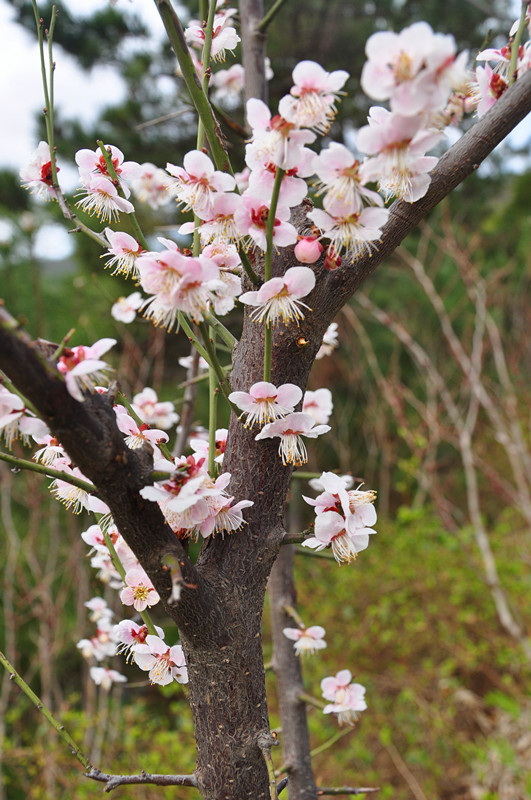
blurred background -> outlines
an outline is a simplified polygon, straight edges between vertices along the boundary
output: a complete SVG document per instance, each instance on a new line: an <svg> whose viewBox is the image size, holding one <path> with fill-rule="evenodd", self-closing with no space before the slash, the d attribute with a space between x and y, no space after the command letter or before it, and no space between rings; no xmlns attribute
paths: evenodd
<svg viewBox="0 0 531 800"><path fill-rule="evenodd" d="M308 691L320 697L319 680L347 667L366 688L368 707L355 731L340 729L341 739L315 755L316 778L323 785L380 786L380 800L524 800L531 795L530 611L531 565L530 342L531 187L527 122L474 175L445 200L370 279L337 318L339 349L316 363L309 388L330 387L335 398L331 432L311 448L309 469L349 472L378 491L378 537L350 568L303 551L297 561L300 610L305 623L326 626L328 648L304 663ZM150 687L138 669L115 662L131 683L108 694L95 687L75 643L91 634L84 601L102 594L121 616L117 594L96 581L79 533L91 524L88 517L74 517L52 499L41 476L13 472L0 462L1 538L0 648L79 741L90 759L107 772L190 772L194 764L193 728L182 686ZM90 343L106 335L119 339L114 358L123 391L133 393L148 385L180 406L186 373L177 360L189 351L185 337L164 334L140 319L128 327L109 315L111 304L134 287L103 269L98 246L67 231L57 207L39 202L20 186L18 172L44 135L36 29L30 2L0 0L4 29L0 185L0 293L11 313L25 319L30 334L58 342L72 326L77 330L71 344ZM57 153L67 195L76 193L75 151L96 146L96 138L118 145L128 160L178 164L195 143L194 119L154 7L144 2L87 3L60 2L55 36ZM291 70L300 59L312 58L329 69L346 69L352 75L331 138L350 144L370 105L358 87L366 38L376 30L403 27L424 18L438 31L453 33L472 58L488 42L502 46L520 5L492 0L366 0L289 0L270 29L268 50L274 75L270 85L272 108L291 86ZM0 674L0 800L96 798L103 788L83 779L76 762L5 674ZM242 109L235 96L219 97L226 138L237 170L243 167ZM174 236L183 219L172 203L155 210L139 204L138 217L150 237ZM121 787L123 798L195 797L193 788ZM338 736L337 724L314 708L309 714L314 748ZM293 481L293 530L306 523L306 482ZM207 394L199 387L196 423L206 420ZM271 657L268 610L263 617L266 661ZM270 707L273 727L278 721L271 678ZM185 20L197 13L192 3L181 6ZM235 311L229 324L236 334L241 321ZM52 5L42 3L39 12L48 21Z"/></svg>

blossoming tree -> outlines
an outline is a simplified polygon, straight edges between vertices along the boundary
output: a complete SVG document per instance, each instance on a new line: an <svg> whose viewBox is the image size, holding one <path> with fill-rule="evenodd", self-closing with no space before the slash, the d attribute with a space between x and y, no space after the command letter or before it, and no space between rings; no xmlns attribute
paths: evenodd
<svg viewBox="0 0 531 800"><path fill-rule="evenodd" d="M115 624L106 603L96 597L87 604L97 632L77 646L92 661L91 678L106 691L126 678L107 661L118 652L127 656L157 684L187 683L197 742L197 765L193 775L110 776L80 757L89 777L113 787L126 783L176 783L197 787L206 800L277 797L287 781L277 783L270 750L277 742L269 727L261 641L262 608L268 583L273 611L274 669L277 678L285 764L291 798L317 798L310 757L300 655L326 648L324 627L305 624L297 612L292 576L295 543L317 552L329 547L338 562L353 562L375 532L375 492L352 487L352 479L326 470L311 484L316 494L304 498L315 511L314 523L303 533L286 533L284 518L286 499L295 470L307 461L307 441L326 434L332 406L329 389L304 392L313 360L334 349L334 316L370 274L436 204L466 178L531 109L531 48L524 38L529 19L527 2L505 48L484 50L477 58L486 64L469 73L467 53L458 54L453 36L438 34L421 21L398 33L380 32L368 39L361 86L369 97L390 107L373 106L366 126L357 132L354 153L346 145L317 139L329 133L349 75L305 60L293 69L293 87L272 113L267 106L267 73L264 32L283 3L277 2L265 16L260 0L240 0L243 68L215 71L215 65L239 43L234 10L221 3L203 3L204 18L183 28L169 0L155 0L199 118L197 148L166 170L125 160L118 146L99 142L97 150L80 149L76 157L82 189L76 206L114 226L97 233L79 219L59 187L53 128L53 68L44 78L48 142L41 142L21 176L27 186L59 204L66 218L103 247L107 267L131 280L136 290L112 307L113 317L130 324L138 313L169 332L183 331L197 349L209 374L210 398L207 439L181 427L178 452L169 448L169 432L179 420L171 403L161 403L149 387L133 398L123 396L105 359L116 340L103 339L87 347L32 341L5 309L0 307L0 425L8 451L16 437L39 444L33 462L0 452L2 459L52 477L54 495L75 511L87 509L96 521L82 534L101 578L117 590L128 618ZM209 89L231 91L245 87L248 131L244 173L234 174L209 97ZM148 243L135 217L135 202L149 202L154 209L173 199L194 217L178 231L192 236L190 248L166 238ZM350 725L366 707L365 690L342 664L336 675L322 678L323 711ZM476 109L479 119L442 158L427 154L444 139L444 128ZM164 629L153 624L149 609L160 604L179 629L180 642L166 641ZM243 327L237 340L221 320L238 302L243 310ZM226 402L232 411L229 431L217 427L217 407ZM44 28L35 5L44 69ZM190 557L189 542L203 542L196 562ZM230 371L219 359L230 351ZM47 33L51 51L54 17Z"/></svg>

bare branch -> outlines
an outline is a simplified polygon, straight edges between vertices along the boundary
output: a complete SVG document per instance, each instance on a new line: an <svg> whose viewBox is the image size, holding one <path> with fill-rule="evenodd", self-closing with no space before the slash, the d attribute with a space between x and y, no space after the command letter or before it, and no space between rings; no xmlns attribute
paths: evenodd
<svg viewBox="0 0 531 800"><path fill-rule="evenodd" d="M153 784L163 786L177 785L184 786L197 787L197 782L194 774L188 775L177 775L151 774L144 771L137 775L114 775L105 773L96 768L92 768L84 774L91 779L106 784L104 791L109 792L120 786L135 784Z"/></svg>

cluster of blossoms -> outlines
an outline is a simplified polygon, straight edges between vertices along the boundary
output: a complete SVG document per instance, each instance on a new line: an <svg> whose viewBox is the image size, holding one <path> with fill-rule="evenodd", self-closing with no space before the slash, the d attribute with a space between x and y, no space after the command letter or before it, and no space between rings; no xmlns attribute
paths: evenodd
<svg viewBox="0 0 531 800"><path fill-rule="evenodd" d="M339 724L345 724L354 725L358 718L359 713L367 708L364 698L365 688L360 684L352 683L352 673L348 670L342 670L333 677L325 677L321 682L321 689L324 700L331 701L323 707L323 713L328 714L332 713L337 714ZM324 628L320 626L305 627L299 618L299 628L284 628L283 633L285 637L294 642L294 648L296 656L305 656L313 654L327 647L324 637L326 633Z"/></svg>
<svg viewBox="0 0 531 800"><path fill-rule="evenodd" d="M230 533L241 528L244 523L242 510L253 505L252 501L244 500L234 503L234 497L229 496L225 491L230 481L230 473L222 473L214 481L205 467L205 458L193 455L186 457L176 458L171 462L164 459L155 462L155 470L168 472L168 478L142 489L140 493L145 499L157 502L168 524L180 538L189 538L197 540L199 535L205 538L211 535Z"/></svg>
<svg viewBox="0 0 531 800"><path fill-rule="evenodd" d="M326 424L332 411L332 400L329 390L323 389L305 393L302 412L294 412L295 407L302 400L302 390L293 384L284 384L278 387L266 381L261 381L251 386L249 392L236 391L229 394L229 400L242 410L242 416L246 415L245 427L250 427L256 424L261 426L261 430L254 438L258 440L280 437L279 451L283 464L301 465L307 461L306 447L301 437L314 438L330 430L330 426Z"/></svg>
<svg viewBox="0 0 531 800"><path fill-rule="evenodd" d="M375 533L372 527L376 521L377 516L373 505L376 495L374 491L351 490L352 479L348 476L339 476L329 472L323 472L319 479L312 481L312 487L322 491L315 499L304 497L305 501L314 507L316 515L314 536L306 539L302 545L318 551L330 546L337 561L350 563L360 551L366 549L369 543L369 535Z"/></svg>

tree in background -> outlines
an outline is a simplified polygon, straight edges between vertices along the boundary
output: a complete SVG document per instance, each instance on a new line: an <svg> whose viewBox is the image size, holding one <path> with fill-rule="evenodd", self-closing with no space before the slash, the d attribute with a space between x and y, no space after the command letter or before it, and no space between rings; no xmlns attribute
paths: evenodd
<svg viewBox="0 0 531 800"><path fill-rule="evenodd" d="M188 682L197 746L197 768L192 776L173 776L173 782L197 787L205 798L277 797L271 750L276 740L269 730L261 640L261 615L268 578L273 611L274 669L277 678L285 764L291 797L317 797L308 744L305 692L297 655L305 648L321 649L324 633L318 625L306 629L296 611L292 576L293 542L320 551L329 545L338 561L352 561L367 545L375 520L374 493L351 488L347 479L326 471L321 474L312 529L296 535L285 532L285 501L295 470L307 461L304 440L326 432L327 403L308 395L298 412L312 364L324 344L330 346L330 326L339 310L421 219L481 163L531 107L528 48L518 46L526 22L524 13L510 50L485 52L482 59L499 64L497 73L487 65L476 72L475 95L467 89L466 60L450 37L437 35L423 22L396 35L382 32L369 40L361 86L377 101L390 101L391 111L375 106L355 142L366 160L333 143L316 157L306 146L329 131L348 74L304 60L293 69L293 87L280 99L278 115L272 116L266 105L265 31L272 19L255 1L239 4L250 142L246 150L248 186L237 191L218 122L209 103L210 61L238 42L230 9L203 9L202 23L183 30L169 2L156 2L200 121L196 150L188 151L182 168L169 163L165 178L125 160L119 150L100 141L98 150L81 149L76 156L84 189L77 207L110 223L127 214L131 233L109 229L99 233L63 198L57 178L50 77L48 73L46 136L22 176L26 183L53 197L72 224L103 247L114 270L136 280L148 296L139 300L147 317L170 331L180 326L209 366L209 437L187 457L168 451L165 431L172 409L154 411L155 398L146 396L131 405L115 385L95 391L109 371L102 357L113 343L107 339L85 348L31 341L7 312L1 311L0 365L6 377L2 422L8 445L17 434L46 440L41 471L54 477L55 495L75 508L82 506L100 515L90 543L107 550L105 568L120 588L121 600L142 616L113 634L155 683ZM169 190L195 217L180 230L194 234L191 252L166 239L152 252L135 215L129 185L153 202ZM362 688L345 668L322 682L325 710L350 723L365 706ZM441 125L477 105L482 119L440 160L426 154L442 139ZM145 610L160 601L179 630L181 645L168 644ZM245 312L239 341L218 319L232 309L237 296ZM232 410L227 439L217 428L217 406L223 395ZM323 208L314 208L302 179L318 175ZM86 763L89 776L113 786L133 781L123 776L108 776ZM100 667L93 678L104 685L123 681L119 673ZM187 44L201 43L201 64L195 64ZM95 604L92 612L104 632L106 612ZM204 542L195 561L189 544L200 537ZM129 307L115 310L125 320L137 301L129 297ZM231 352L230 375L219 359ZM3 454L19 467L32 464ZM389 209L383 201L399 197Z"/></svg>

